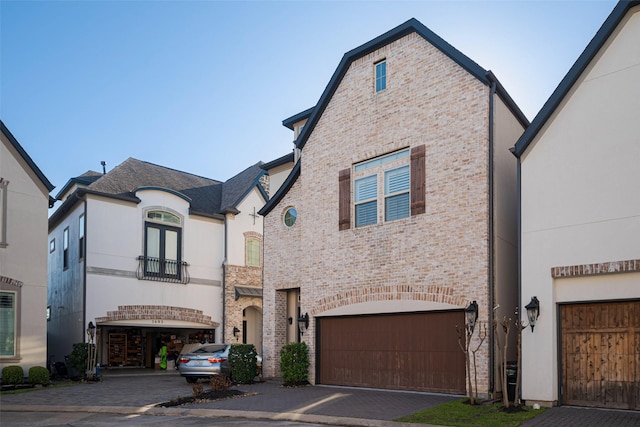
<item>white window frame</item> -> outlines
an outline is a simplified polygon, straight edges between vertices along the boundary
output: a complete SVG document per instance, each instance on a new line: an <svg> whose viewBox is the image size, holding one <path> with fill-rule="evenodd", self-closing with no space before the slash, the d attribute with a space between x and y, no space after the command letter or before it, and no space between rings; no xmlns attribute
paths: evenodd
<svg viewBox="0 0 640 427"><path fill-rule="evenodd" d="M381 60L374 63L374 82L375 92L379 93L383 91L387 88L387 62L385 58Z"/></svg>
<svg viewBox="0 0 640 427"><path fill-rule="evenodd" d="M388 222L409 217L410 213L410 152L408 148L371 159L354 165L353 170L353 211L355 226L357 228L375 224ZM406 214L389 219L387 217L387 205L390 200L397 200L397 196L401 196L407 194ZM389 192L388 180L391 172L406 173L406 187ZM375 202L376 221L366 220L361 224L358 212L361 206L370 205ZM372 193L371 186L375 186L375 197Z"/></svg>

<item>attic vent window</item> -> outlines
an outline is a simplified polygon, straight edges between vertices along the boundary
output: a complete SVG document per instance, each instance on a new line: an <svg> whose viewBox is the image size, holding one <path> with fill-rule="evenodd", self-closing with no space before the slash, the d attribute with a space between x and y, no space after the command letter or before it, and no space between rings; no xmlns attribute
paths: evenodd
<svg viewBox="0 0 640 427"><path fill-rule="evenodd" d="M387 74L386 67L386 60L383 60L375 64L375 86L376 92L383 91L386 87L386 78Z"/></svg>
<svg viewBox="0 0 640 427"><path fill-rule="evenodd" d="M160 222L176 224L180 224L180 218L177 216L168 212L162 211L150 211L146 214L148 219L156 222Z"/></svg>

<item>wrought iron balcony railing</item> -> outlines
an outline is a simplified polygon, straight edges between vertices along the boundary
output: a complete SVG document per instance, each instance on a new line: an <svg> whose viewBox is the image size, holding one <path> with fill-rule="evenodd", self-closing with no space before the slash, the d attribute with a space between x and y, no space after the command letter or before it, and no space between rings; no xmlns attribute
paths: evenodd
<svg viewBox="0 0 640 427"><path fill-rule="evenodd" d="M151 257L147 257L142 255L137 258L139 262L136 273L139 280L146 280L187 284L190 279L187 268L189 264L185 261L173 260Z"/></svg>

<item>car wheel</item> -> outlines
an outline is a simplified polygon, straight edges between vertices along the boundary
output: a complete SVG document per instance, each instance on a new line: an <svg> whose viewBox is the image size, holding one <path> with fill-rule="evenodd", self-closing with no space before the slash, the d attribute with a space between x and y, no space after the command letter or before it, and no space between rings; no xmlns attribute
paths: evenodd
<svg viewBox="0 0 640 427"><path fill-rule="evenodd" d="M187 382L188 383L192 384L197 382L198 378L196 377L185 377Z"/></svg>

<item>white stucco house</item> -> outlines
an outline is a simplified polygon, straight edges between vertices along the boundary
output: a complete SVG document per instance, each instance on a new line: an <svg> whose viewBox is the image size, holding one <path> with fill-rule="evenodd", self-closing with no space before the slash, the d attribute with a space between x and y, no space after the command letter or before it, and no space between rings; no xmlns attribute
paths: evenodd
<svg viewBox="0 0 640 427"><path fill-rule="evenodd" d="M22 367L26 375L32 366L46 366L46 354L44 350L46 341L47 247L47 215L50 202L49 193L54 187L1 120L0 123L0 226L0 370L9 365L18 365Z"/></svg>
<svg viewBox="0 0 640 427"><path fill-rule="evenodd" d="M73 343L86 341L89 321L95 323L99 347L98 362L103 367L155 367L155 356L164 341L172 351L179 351L184 344L204 341L254 344L260 354L262 339L262 217L256 214L269 198L269 175L261 161L224 182L218 181L130 158L108 172L88 172L69 181L56 197L64 202L49 219L48 305L51 314L48 324L48 352L57 362L70 353ZM286 167L284 161L272 167Z"/></svg>
<svg viewBox="0 0 640 427"><path fill-rule="evenodd" d="M539 302L539 314L534 327L523 330L522 397L529 404L538 402L547 405L565 404L640 410L640 44L640 1L620 1L513 149L519 160L521 262L520 303L523 308L535 297Z"/></svg>

